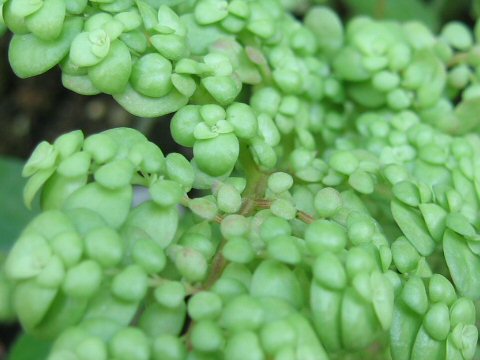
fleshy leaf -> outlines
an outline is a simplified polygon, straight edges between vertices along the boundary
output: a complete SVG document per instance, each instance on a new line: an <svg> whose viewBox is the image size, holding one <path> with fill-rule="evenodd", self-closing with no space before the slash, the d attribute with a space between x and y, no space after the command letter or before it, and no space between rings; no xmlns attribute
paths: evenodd
<svg viewBox="0 0 480 360"><path fill-rule="evenodd" d="M61 34L57 39L48 41L42 40L36 37L32 34L27 34L21 35L15 34L10 42L9 53L9 61L15 74L22 78L30 77L41 74L52 68L61 61L68 52L73 39L81 30L83 20L77 17L66 20Z"/></svg>
<svg viewBox="0 0 480 360"><path fill-rule="evenodd" d="M473 130L477 129L480 124L480 119L478 115L480 111L480 98L476 97L474 98L468 99L461 102L456 106L455 111L455 116L454 121L449 130L451 134L457 135L461 135Z"/></svg>
<svg viewBox="0 0 480 360"><path fill-rule="evenodd" d="M424 222L419 213L412 209L396 201L392 201L391 206L391 211L396 222L407 238L418 251L421 255L426 256L430 255L435 250L435 243L428 231Z"/></svg>
<svg viewBox="0 0 480 360"><path fill-rule="evenodd" d="M174 237L177 229L178 217L178 210L174 207L162 207L156 204L152 200L139 206L130 213L125 225L128 230L131 227L141 229L151 237L158 244L163 248L165 248L170 244Z"/></svg>
<svg viewBox="0 0 480 360"><path fill-rule="evenodd" d="M128 86L127 87L124 93L114 95L115 100L129 112L136 116L152 118L153 117L157 117L174 112L187 104L188 98L180 93L175 89L165 96L160 98L152 98L144 96L135 91L132 87Z"/></svg>
<svg viewBox="0 0 480 360"><path fill-rule="evenodd" d="M125 221L132 202L132 189L129 185L123 188L112 190L106 188L96 183L90 183L71 194L65 201L64 208L67 209L82 208L89 209L101 215L110 226L117 228Z"/></svg>
<svg viewBox="0 0 480 360"><path fill-rule="evenodd" d="M443 249L448 268L449 268L453 281L460 294L475 299L480 299L480 258L471 251L466 242L461 236L449 230L447 230L444 235L443 242Z"/></svg>
<svg viewBox="0 0 480 360"><path fill-rule="evenodd" d="M65 2L64 0L44 0L42 8L38 11L26 18L25 22L28 28L33 34L39 38L47 41L56 39L60 35L64 21L66 9Z"/></svg>

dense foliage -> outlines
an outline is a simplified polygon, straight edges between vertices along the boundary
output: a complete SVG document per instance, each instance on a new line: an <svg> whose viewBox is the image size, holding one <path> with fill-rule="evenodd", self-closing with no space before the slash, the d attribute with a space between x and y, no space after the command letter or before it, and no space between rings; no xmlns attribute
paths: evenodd
<svg viewBox="0 0 480 360"><path fill-rule="evenodd" d="M165 1L145 0L1 0L4 23L14 33L9 50L10 65L20 78L38 75L59 64L64 86L83 95L110 94L132 115L155 118L172 113L171 134L176 143L193 150L192 160L179 153L165 154L136 129L120 128L85 137L81 131L69 132L51 143L40 143L23 169L28 180L23 195L28 207L39 197L42 212L25 228L5 262L0 278L0 317L17 315L27 334L53 341L49 360L136 360L225 359L236 360L379 359L408 360L473 359L477 348L476 306L480 295L480 25L473 30L460 22L448 22L436 35L420 21L397 22L357 16L344 25L336 13L327 7L303 5L302 21L288 12L296 2L232 0Z"/></svg>

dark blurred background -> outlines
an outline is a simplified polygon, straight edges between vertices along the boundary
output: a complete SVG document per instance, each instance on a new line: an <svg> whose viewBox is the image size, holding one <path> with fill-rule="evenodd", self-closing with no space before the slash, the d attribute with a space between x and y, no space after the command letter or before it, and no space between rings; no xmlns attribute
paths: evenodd
<svg viewBox="0 0 480 360"><path fill-rule="evenodd" d="M83 130L85 135L101 131L109 128L126 126L136 128L146 133L162 147L166 147L165 151L176 145L171 142L168 119L142 119L132 116L124 110L108 95L85 96L74 93L64 88L61 83L61 71L56 68L42 75L27 79L19 79L13 74L8 63L8 45L11 34L5 34L0 40L0 155L12 156L26 159L38 143L43 140L52 141L61 134L72 130L79 129Z"/></svg>

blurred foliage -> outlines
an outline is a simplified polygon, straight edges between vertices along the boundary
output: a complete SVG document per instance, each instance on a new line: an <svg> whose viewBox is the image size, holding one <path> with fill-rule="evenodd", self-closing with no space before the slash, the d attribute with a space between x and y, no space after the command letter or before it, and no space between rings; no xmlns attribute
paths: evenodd
<svg viewBox="0 0 480 360"><path fill-rule="evenodd" d="M30 211L25 207L22 197L23 188L26 182L21 177L23 162L16 159L5 157L0 157L0 247L0 252L5 252L11 245L18 236L20 232L26 225L34 215L36 211Z"/></svg>
<svg viewBox="0 0 480 360"><path fill-rule="evenodd" d="M385 0L381 1L377 0L345 0L344 2L347 6L350 13L357 15L368 15L377 18L393 19L401 21L407 21L413 19L419 20L420 21L432 29L438 29L441 21L439 9L432 5L420 0Z"/></svg>
<svg viewBox="0 0 480 360"><path fill-rule="evenodd" d="M329 3L335 7L343 6L349 18L356 15L367 15L376 18L390 19L402 21L415 20L421 21L435 31L438 31L443 24L451 20L460 20L473 22L480 13L480 0L458 0L454 1L448 0L336 0Z"/></svg>
<svg viewBox="0 0 480 360"><path fill-rule="evenodd" d="M47 342L38 339L26 334L22 334L17 340L12 347L9 354L8 360L41 360L46 358L50 349L51 344Z"/></svg>
<svg viewBox="0 0 480 360"><path fill-rule="evenodd" d="M440 29L443 24L451 20L461 20L473 23L480 12L480 0L370 0L281 0L285 6L301 16L307 9L313 5L328 5L333 8L345 18L350 18L357 15L364 15L379 19L388 19L402 21L419 20L436 32Z"/></svg>

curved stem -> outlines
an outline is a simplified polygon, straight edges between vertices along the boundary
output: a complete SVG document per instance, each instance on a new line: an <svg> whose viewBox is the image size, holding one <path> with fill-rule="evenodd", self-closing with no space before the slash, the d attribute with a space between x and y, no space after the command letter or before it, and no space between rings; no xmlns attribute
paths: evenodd
<svg viewBox="0 0 480 360"><path fill-rule="evenodd" d="M447 66L450 67L464 63L468 61L469 57L469 53L467 52L462 52L455 54L448 62Z"/></svg>
<svg viewBox="0 0 480 360"><path fill-rule="evenodd" d="M247 182L246 188L244 192L244 201L241 209L240 214L244 216L251 216L255 211L256 206L255 199L263 196L266 188L268 174L261 171L255 163L248 149L245 145L242 145L240 150L239 161L244 171ZM222 239L212 264L212 269L209 276L206 281L204 288L209 289L218 279L221 275L227 263L222 254L222 250L227 240ZM219 216L216 222L223 220Z"/></svg>
<svg viewBox="0 0 480 360"><path fill-rule="evenodd" d="M247 182L244 194L244 201L240 210L240 214L244 216L249 216L253 215L256 209L256 204L255 199L259 198L263 198L267 184L268 175L260 170L253 159L248 148L245 144L242 144L240 149L239 160L244 172ZM223 256L222 251L227 239L223 238L213 259L210 273L204 284L200 290L207 290L211 288L221 276L227 264L227 260ZM190 347L189 340L189 335L194 321L191 321L188 326L184 335L188 347ZM219 216L214 219L217 223L224 219Z"/></svg>

